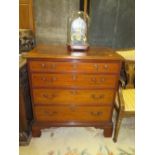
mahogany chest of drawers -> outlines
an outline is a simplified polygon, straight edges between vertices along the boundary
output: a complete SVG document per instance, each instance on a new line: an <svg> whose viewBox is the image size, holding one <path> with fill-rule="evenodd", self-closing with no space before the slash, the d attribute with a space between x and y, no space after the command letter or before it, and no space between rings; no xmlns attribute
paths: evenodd
<svg viewBox="0 0 155 155"><path fill-rule="evenodd" d="M86 52L72 52L68 51L65 47L57 46L53 46L39 45L34 49L30 52L25 55L28 61L28 69L31 92L31 96L33 105L34 122L32 128L32 136L40 136L42 128L57 126L93 126L97 128L104 128L104 136L108 137L112 135L113 127L112 120L113 104L116 90L117 90L122 58L110 49L108 48L91 48Z"/></svg>

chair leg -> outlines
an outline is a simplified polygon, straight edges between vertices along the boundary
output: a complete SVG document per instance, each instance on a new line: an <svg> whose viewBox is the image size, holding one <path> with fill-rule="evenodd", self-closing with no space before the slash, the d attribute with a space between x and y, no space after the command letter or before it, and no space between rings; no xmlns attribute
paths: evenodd
<svg viewBox="0 0 155 155"><path fill-rule="evenodd" d="M118 112L117 119L116 118L116 123L114 132L113 141L116 142L117 142L118 135L119 131L121 125L122 119L120 112Z"/></svg>

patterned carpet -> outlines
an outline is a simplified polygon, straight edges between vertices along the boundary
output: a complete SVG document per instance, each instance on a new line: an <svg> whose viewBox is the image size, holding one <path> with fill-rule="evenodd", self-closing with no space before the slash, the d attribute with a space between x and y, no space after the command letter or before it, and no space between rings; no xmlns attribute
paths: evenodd
<svg viewBox="0 0 155 155"><path fill-rule="evenodd" d="M134 155L135 149L135 138L133 120L124 121L126 120L124 120L121 128L117 144L113 142L112 138L107 138L103 137L103 130L99 129L96 129L92 127L75 127L77 128L70 127L66 128L62 127L58 128L54 128L46 129L42 130L42 134L40 138L32 138L30 144L27 146L21 146L19 149L19 154L22 155Z"/></svg>

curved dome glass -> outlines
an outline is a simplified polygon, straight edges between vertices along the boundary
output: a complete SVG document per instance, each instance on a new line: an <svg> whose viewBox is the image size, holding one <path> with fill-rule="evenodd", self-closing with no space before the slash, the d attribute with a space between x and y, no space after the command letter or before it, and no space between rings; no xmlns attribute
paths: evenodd
<svg viewBox="0 0 155 155"><path fill-rule="evenodd" d="M78 11L80 12L75 12L69 17L68 22L68 26L67 31L68 29L67 38L67 44L69 48L69 49L74 50L87 50L89 46L88 41L88 30L89 18L87 14L82 11Z"/></svg>

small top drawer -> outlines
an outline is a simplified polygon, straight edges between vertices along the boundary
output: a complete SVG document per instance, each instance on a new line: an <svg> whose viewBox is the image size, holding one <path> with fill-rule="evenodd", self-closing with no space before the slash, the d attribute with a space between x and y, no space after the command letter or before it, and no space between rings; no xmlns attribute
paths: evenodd
<svg viewBox="0 0 155 155"><path fill-rule="evenodd" d="M30 71L35 72L75 72L92 73L96 73L100 72L105 73L118 73L119 69L119 63L115 62L104 62L100 63L88 62L61 62L43 61L30 61Z"/></svg>

